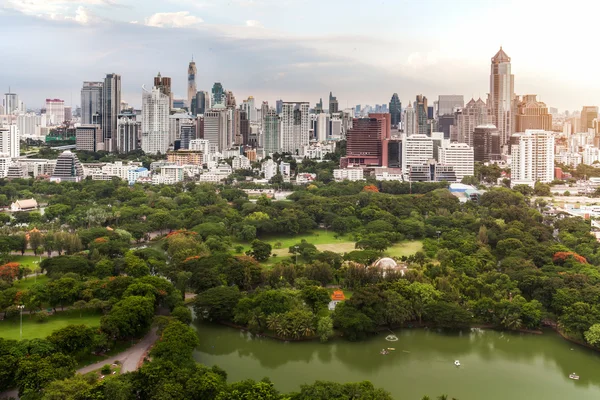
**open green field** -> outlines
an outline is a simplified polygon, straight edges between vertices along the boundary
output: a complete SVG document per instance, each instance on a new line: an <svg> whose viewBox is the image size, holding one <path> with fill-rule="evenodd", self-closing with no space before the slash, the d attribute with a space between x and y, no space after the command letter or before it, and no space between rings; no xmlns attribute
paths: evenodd
<svg viewBox="0 0 600 400"><path fill-rule="evenodd" d="M40 257L38 256L34 256L27 255L23 256L12 256L11 258L11 262L17 262L21 264L21 266L26 267L32 269L39 268L39 263Z"/></svg>
<svg viewBox="0 0 600 400"><path fill-rule="evenodd" d="M54 331L65 327L69 325L82 324L89 326L100 326L101 314L83 312L81 318L79 311L71 310L72 311L58 312L50 316L46 323L39 323L34 320L34 317L27 314L23 314L23 339L45 338ZM0 321L0 337L8 339L19 340L19 335L20 327L19 316L10 321L5 320Z"/></svg>
<svg viewBox="0 0 600 400"><path fill-rule="evenodd" d="M49 280L48 276L44 275L39 275L36 277L30 277L19 280L14 282L14 287L21 290L25 289L29 289L32 286L37 283L39 283L43 284L49 281Z"/></svg>
<svg viewBox="0 0 600 400"><path fill-rule="evenodd" d="M397 257L399 258L403 256L409 256L414 254L423 249L423 245L422 241L407 241L401 242L396 244L389 248L384 252L387 256L392 257Z"/></svg>

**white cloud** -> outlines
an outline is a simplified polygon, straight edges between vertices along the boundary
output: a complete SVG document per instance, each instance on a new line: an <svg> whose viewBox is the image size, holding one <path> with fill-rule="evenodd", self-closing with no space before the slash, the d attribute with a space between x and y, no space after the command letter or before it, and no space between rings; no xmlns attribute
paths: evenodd
<svg viewBox="0 0 600 400"><path fill-rule="evenodd" d="M192 15L187 11L179 11L181 12L161 13L157 13L151 16L144 21L147 26L158 27L177 27L175 28L187 27L199 24L204 21L200 18Z"/></svg>
<svg viewBox="0 0 600 400"><path fill-rule="evenodd" d="M246 22L246 26L254 28L264 28L260 21L254 20L247 20Z"/></svg>
<svg viewBox="0 0 600 400"><path fill-rule="evenodd" d="M15 10L24 14L57 21L72 21L84 25L100 21L85 5L98 6L98 5L119 6L119 4L111 0L17 0L7 0L3 8ZM78 5L75 10L71 9L73 5Z"/></svg>

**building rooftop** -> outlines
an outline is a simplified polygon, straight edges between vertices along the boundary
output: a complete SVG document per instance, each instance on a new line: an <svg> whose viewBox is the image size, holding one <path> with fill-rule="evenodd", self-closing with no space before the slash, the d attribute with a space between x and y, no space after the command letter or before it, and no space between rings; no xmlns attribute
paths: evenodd
<svg viewBox="0 0 600 400"><path fill-rule="evenodd" d="M500 49L492 59L491 62L497 64L502 63L511 62L511 59L503 50L501 46Z"/></svg>

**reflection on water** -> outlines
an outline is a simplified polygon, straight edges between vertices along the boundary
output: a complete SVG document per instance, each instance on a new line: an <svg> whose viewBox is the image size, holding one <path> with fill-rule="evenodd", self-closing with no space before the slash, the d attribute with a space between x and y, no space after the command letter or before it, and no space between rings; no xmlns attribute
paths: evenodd
<svg viewBox="0 0 600 400"><path fill-rule="evenodd" d="M231 381L248 378L259 379L268 375L282 391L296 390L301 384L320 379L343 382L369 380L391 392L397 399L419 399L425 394L432 396L447 393L462 400L497 399L600 399L600 356L596 353L570 344L551 332L540 335L517 334L476 330L468 332L452 333L424 330L406 330L395 332L398 342L386 342L386 333L355 344L340 339L327 344L316 342L284 343L222 326L199 324L197 328L201 343L195 354L197 361L209 365L217 364L227 371ZM582 377L579 381L569 380L568 375L574 371ZM382 348L396 348L387 355L379 354ZM460 360L461 366L457 369L453 360Z"/></svg>

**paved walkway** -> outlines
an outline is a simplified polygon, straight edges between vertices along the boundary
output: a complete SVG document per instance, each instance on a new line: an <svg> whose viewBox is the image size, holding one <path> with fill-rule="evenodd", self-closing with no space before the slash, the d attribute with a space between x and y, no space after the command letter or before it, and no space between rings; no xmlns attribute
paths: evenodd
<svg viewBox="0 0 600 400"><path fill-rule="evenodd" d="M112 364L118 361L122 364L121 373L131 372L136 370L141 363L142 359L146 352L155 342L158 338L155 327L150 332L136 344L121 353L110 357L102 361L87 366L77 370L76 372L80 374L86 374L86 373L101 369L105 364ZM8 398L12 397L18 399L18 392L17 389L0 393L0 399Z"/></svg>

